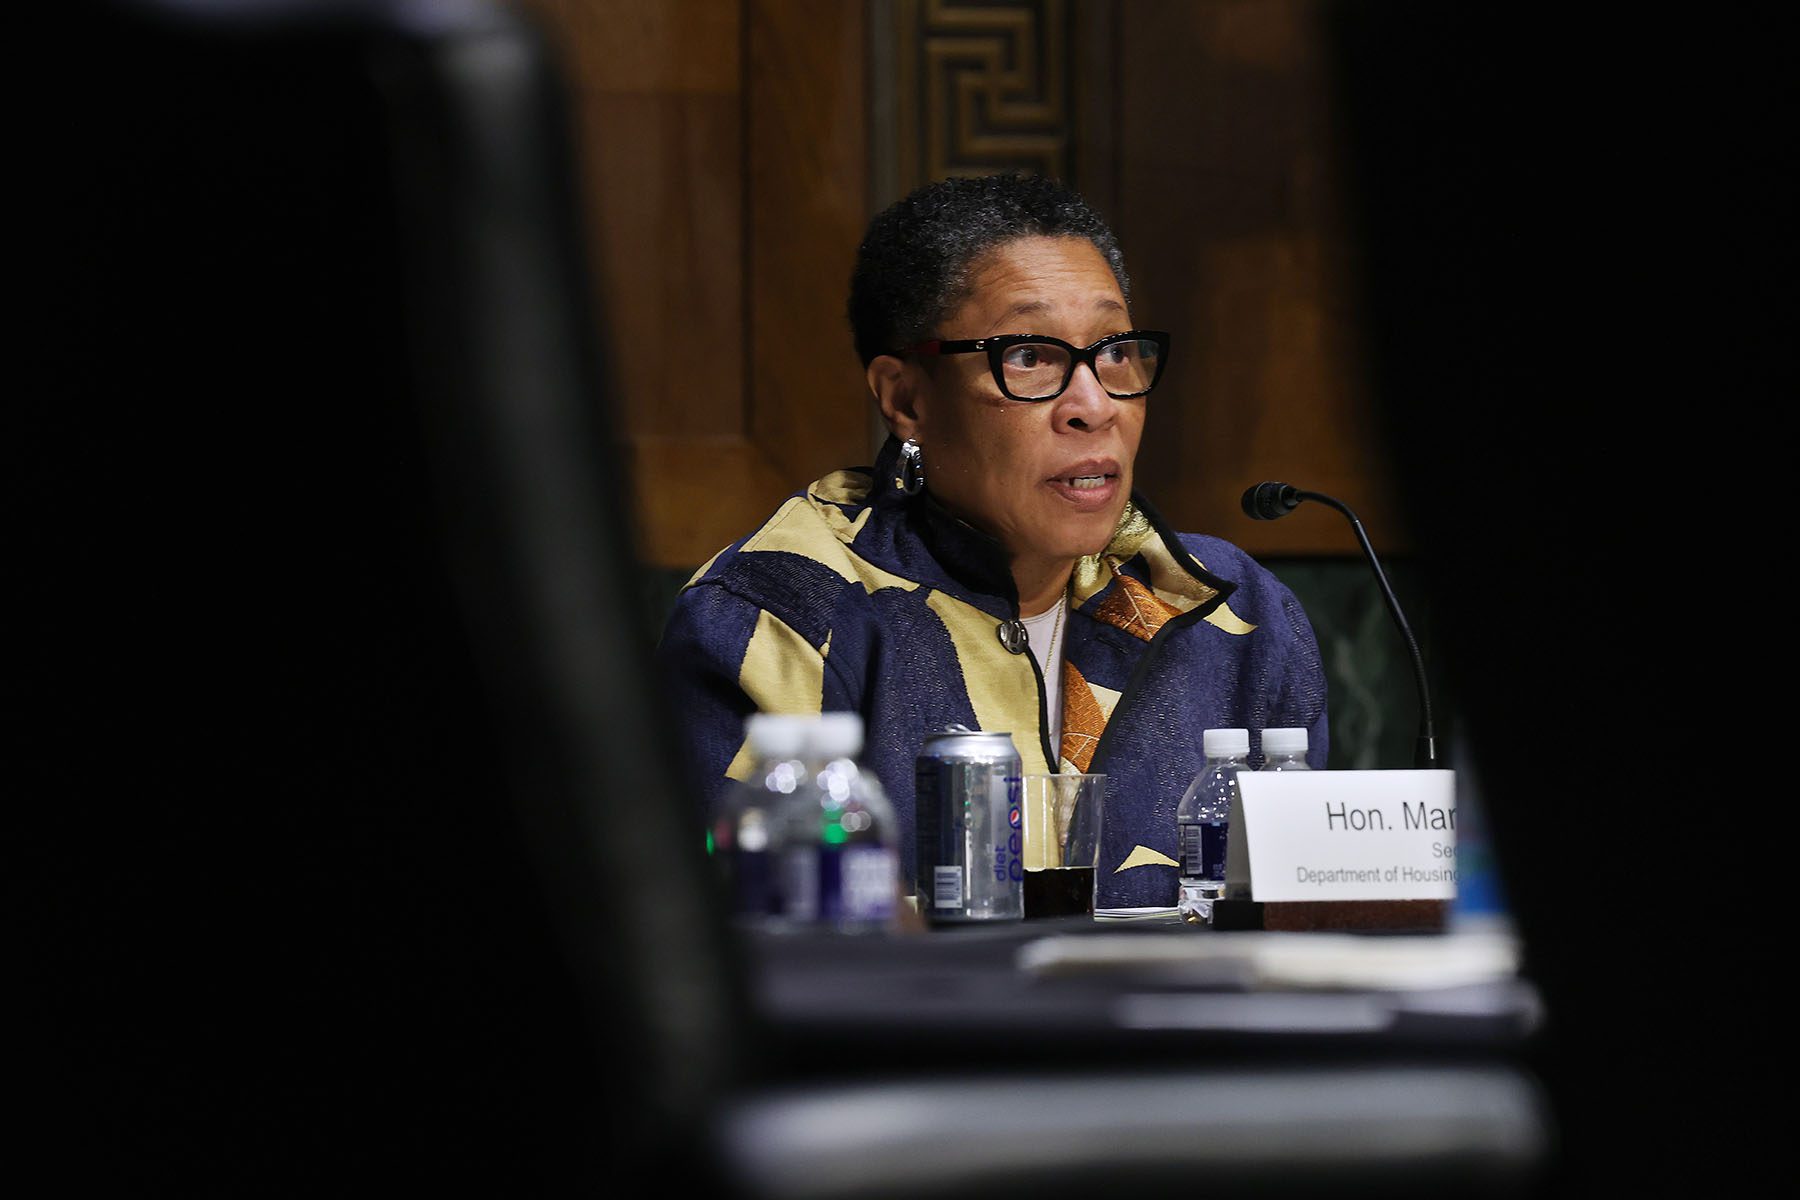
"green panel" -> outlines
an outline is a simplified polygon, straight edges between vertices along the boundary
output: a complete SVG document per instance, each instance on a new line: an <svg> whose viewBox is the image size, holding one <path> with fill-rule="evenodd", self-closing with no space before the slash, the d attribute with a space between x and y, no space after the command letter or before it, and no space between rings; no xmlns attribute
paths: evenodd
<svg viewBox="0 0 1800 1200"><path fill-rule="evenodd" d="M1335 769L1386 769L1414 767L1415 742L1419 725L1419 699L1409 656L1365 557L1266 559L1260 561L1295 592L1314 627L1327 677L1331 741L1328 766ZM1431 689L1439 755L1448 753L1451 700L1433 649L1435 629L1423 577L1413 562L1383 560L1383 566L1424 656Z"/></svg>

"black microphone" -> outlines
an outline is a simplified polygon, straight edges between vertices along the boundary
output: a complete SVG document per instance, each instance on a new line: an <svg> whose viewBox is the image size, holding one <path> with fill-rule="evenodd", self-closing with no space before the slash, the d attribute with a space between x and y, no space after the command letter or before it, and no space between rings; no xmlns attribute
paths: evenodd
<svg viewBox="0 0 1800 1200"><path fill-rule="evenodd" d="M1301 493L1290 485L1274 482L1264 482L1247 489L1242 498L1242 505L1244 512L1255 520L1274 520L1291 512L1300 503Z"/></svg>
<svg viewBox="0 0 1800 1200"><path fill-rule="evenodd" d="M1417 643L1361 522L1347 505L1325 494L1300 490L1284 483L1264 482L1252 486L1243 493L1241 504L1246 515L1255 520L1274 520L1291 513L1302 501L1314 501L1336 509L1348 519L1370 564L1387 606L1406 644L1411 660L1420 702L1420 722L1415 754L1415 766L1423 768L1437 768L1439 764L1430 696L1422 659Z"/></svg>

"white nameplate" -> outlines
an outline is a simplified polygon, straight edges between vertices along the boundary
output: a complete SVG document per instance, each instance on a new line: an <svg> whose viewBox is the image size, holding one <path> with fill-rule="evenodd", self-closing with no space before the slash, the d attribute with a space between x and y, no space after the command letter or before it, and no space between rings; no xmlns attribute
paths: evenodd
<svg viewBox="0 0 1800 1200"><path fill-rule="evenodd" d="M1241 772L1239 778L1253 899L1260 902L1347 900L1454 899L1456 892L1454 771L1447 770L1346 770L1309 772Z"/></svg>

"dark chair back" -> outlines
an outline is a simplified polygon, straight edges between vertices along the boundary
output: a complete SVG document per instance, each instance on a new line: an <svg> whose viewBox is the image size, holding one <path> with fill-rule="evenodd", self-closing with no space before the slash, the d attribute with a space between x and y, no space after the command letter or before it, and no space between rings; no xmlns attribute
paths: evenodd
<svg viewBox="0 0 1800 1200"><path fill-rule="evenodd" d="M16 446L30 542L25 588L34 643L23 677L41 750L26 786L82 869L55 855L28 877L58 916L38 942L51 978L108 981L114 999L71 1022L62 1080L117 1110L115 1167L141 1179L431 1179L479 1184L596 1183L636 1169L700 1173L689 1147L714 1092L728 1078L737 985L688 804L667 773L674 756L654 689L614 456L608 386L577 225L564 102L545 48L518 16L477 6L354 4L242 13L117 6L68 31L103 114L77 137L52 129L32 184L49 198L45 393L34 398Z"/></svg>

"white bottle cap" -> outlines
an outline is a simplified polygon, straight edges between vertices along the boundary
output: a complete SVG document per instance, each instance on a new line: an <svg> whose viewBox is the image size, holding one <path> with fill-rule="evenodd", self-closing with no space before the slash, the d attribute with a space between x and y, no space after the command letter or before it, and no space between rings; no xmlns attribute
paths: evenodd
<svg viewBox="0 0 1800 1200"><path fill-rule="evenodd" d="M751 714L746 721L746 739L754 755L762 759L791 759L799 756L804 745L806 727L810 719L791 715L762 713Z"/></svg>
<svg viewBox="0 0 1800 1200"><path fill-rule="evenodd" d="M1249 752L1249 734L1247 729L1209 729L1203 732L1203 750L1206 757L1213 758L1236 756L1247 756Z"/></svg>
<svg viewBox="0 0 1800 1200"><path fill-rule="evenodd" d="M863 725L861 717L854 713L823 713L810 728L808 748L814 757L830 760L855 757L861 752L863 744Z"/></svg>
<svg viewBox="0 0 1800 1200"><path fill-rule="evenodd" d="M1265 756L1284 755L1304 755L1308 749L1308 734L1306 728L1267 728L1262 733L1262 748Z"/></svg>

